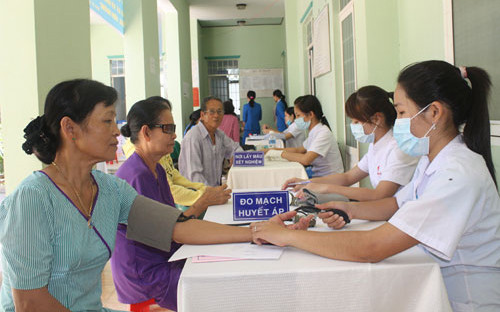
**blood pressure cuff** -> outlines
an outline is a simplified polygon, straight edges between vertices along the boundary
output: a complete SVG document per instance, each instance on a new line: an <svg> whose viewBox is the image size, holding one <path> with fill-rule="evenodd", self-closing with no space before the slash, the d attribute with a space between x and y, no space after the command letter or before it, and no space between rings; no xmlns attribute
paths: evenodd
<svg viewBox="0 0 500 312"><path fill-rule="evenodd" d="M342 195L338 194L322 194L314 192L311 191L306 188L302 189L304 195L305 196L297 201L298 205L304 205L313 206L316 204L320 204L332 201L348 201L350 200L346 197Z"/></svg>
<svg viewBox="0 0 500 312"><path fill-rule="evenodd" d="M158 202L143 196L138 195L134 201L131 208L128 219L128 223L126 236L127 238L164 251L170 251L174 227L182 211L170 206Z"/></svg>

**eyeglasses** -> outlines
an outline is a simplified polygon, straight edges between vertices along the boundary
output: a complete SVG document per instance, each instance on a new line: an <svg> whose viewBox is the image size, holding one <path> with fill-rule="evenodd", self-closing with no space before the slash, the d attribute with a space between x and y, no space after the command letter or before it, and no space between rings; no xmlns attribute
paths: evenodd
<svg viewBox="0 0 500 312"><path fill-rule="evenodd" d="M161 128L163 133L170 134L174 134L176 129L176 125L174 124L154 124L149 126L151 127L149 128Z"/></svg>
<svg viewBox="0 0 500 312"><path fill-rule="evenodd" d="M224 115L224 110L206 110L205 112L209 114L209 115L213 115L217 114L220 115Z"/></svg>

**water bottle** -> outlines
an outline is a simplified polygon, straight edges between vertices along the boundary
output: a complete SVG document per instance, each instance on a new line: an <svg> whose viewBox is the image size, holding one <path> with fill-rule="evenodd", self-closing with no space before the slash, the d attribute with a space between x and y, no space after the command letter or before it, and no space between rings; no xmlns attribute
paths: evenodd
<svg viewBox="0 0 500 312"><path fill-rule="evenodd" d="M273 148L276 147L276 140L275 136L271 135L270 134L269 141L269 148Z"/></svg>

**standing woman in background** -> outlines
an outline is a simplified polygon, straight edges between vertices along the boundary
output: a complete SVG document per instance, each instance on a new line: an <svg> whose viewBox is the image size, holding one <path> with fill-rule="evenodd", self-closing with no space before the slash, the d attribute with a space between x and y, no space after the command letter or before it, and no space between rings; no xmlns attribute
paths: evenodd
<svg viewBox="0 0 500 312"><path fill-rule="evenodd" d="M305 166L312 166L312 177L320 177L336 173L342 173L344 170L341 156L336 139L331 130L328 122L323 113L321 105L318 99L312 95L305 95L297 98L294 103L294 109L296 117L295 122L299 130L309 130L308 138L304 141L303 146L294 148L272 148L275 150L282 150L281 157L291 161L295 161L300 163Z"/></svg>
<svg viewBox="0 0 500 312"><path fill-rule="evenodd" d="M246 137L250 134L260 134L260 123L259 123L262 118L262 111L260 103L255 102L256 94L255 92L251 90L247 92L248 103L245 104L243 108L243 118L242 118L244 125L244 132L242 140L243 140L242 145L244 145Z"/></svg>
<svg viewBox="0 0 500 312"><path fill-rule="evenodd" d="M285 119L285 110L286 110L288 106L285 97L279 89L277 89L273 91L273 98L276 103L274 115L274 117L278 131L281 132L285 131L286 128L287 130L287 125Z"/></svg>
<svg viewBox="0 0 500 312"><path fill-rule="evenodd" d="M351 129L355 139L361 143L370 143L367 152L356 166L346 172L312 179L312 183L294 186L296 191L303 187L319 193L331 193L340 194L352 199L361 201L374 200L393 196L401 186L406 185L411 179L418 161L418 157L411 157L400 150L394 138L392 129L396 119L396 111L390 99L391 95L383 89L376 86L364 86L349 96L345 104L346 115L352 119ZM353 184L358 182L369 175L372 188L349 187ZM295 183L303 180L296 178L288 180L282 188L287 188L288 183Z"/></svg>
<svg viewBox="0 0 500 312"><path fill-rule="evenodd" d="M228 100L223 103L224 111L224 115L221 123L219 127L220 130L224 131L225 134L239 144L240 140L240 135L239 120L237 116L234 112L234 108L232 100Z"/></svg>

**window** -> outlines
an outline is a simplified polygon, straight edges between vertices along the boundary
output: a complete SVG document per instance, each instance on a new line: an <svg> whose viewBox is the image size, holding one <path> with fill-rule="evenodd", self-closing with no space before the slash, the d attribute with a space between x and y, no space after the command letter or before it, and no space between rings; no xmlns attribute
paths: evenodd
<svg viewBox="0 0 500 312"><path fill-rule="evenodd" d="M341 0L340 3L340 10L341 10L348 5L351 1L352 0Z"/></svg>
<svg viewBox="0 0 500 312"><path fill-rule="evenodd" d="M125 93L125 82L124 63L124 59L110 59L111 86L117 90L118 96L116 107L116 114L117 114L116 118L118 122L126 120L126 116Z"/></svg>
<svg viewBox="0 0 500 312"><path fill-rule="evenodd" d="M500 48L499 34L500 24L500 1L495 1L483 0L479 1L461 0L453 0L452 4L453 18L453 27L454 61L456 66L477 66L486 70L490 76L492 83L492 90L490 98L490 119L495 120L500 120L500 53L498 52Z"/></svg>
<svg viewBox="0 0 500 312"><path fill-rule="evenodd" d="M306 67L307 65L307 71L308 91L309 94L315 95L315 80L313 75L314 61L314 57L313 59L314 54L313 37L313 22L312 15L310 13L305 22L304 26L304 41L306 49L307 62Z"/></svg>
<svg viewBox="0 0 500 312"><path fill-rule="evenodd" d="M351 4L341 12L341 33L342 51L343 85L343 104L346 100L356 89L355 61L354 33L353 28L353 9ZM345 123L346 145L355 148L357 147L357 143L351 131L350 127L351 119L345 115Z"/></svg>
<svg viewBox="0 0 500 312"><path fill-rule="evenodd" d="M239 73L238 60L234 59L227 59L223 60L209 60L207 64L208 68L209 92L210 94L219 98L223 101L230 99L232 99L235 110L235 114L240 115L240 103L239 80Z"/></svg>

